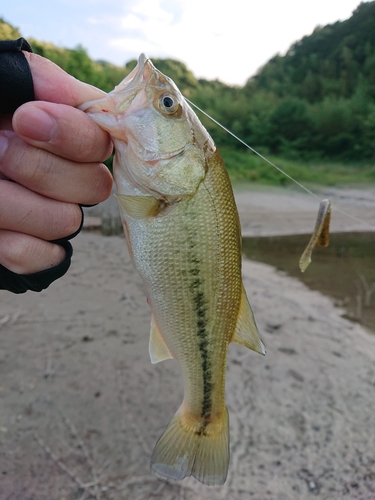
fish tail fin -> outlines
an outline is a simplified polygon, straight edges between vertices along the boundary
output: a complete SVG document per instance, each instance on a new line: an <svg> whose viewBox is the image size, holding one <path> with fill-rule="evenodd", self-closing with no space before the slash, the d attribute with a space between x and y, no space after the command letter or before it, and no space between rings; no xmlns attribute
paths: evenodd
<svg viewBox="0 0 375 500"><path fill-rule="evenodd" d="M151 459L151 468L158 475L166 479L181 480L188 476L193 476L202 483L208 485L223 485L226 479L229 461L229 421L227 409L224 405L221 417L216 417L214 421L208 422L201 419L197 420L190 415L186 417L180 408L165 431L156 444Z"/></svg>

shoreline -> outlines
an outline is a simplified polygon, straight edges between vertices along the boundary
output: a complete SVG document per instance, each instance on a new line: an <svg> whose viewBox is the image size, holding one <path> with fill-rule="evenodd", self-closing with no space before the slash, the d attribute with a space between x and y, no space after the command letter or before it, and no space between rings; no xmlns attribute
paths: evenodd
<svg viewBox="0 0 375 500"><path fill-rule="evenodd" d="M240 217L243 236L270 236L300 234L311 234L314 228L320 201L305 193L293 188L263 188L259 190L247 191L234 189L235 197ZM330 199L332 206L330 232L344 232L375 231L375 188L371 187L365 190L353 188L321 188L314 190L319 199ZM353 220L351 216L361 220Z"/></svg>
<svg viewBox="0 0 375 500"><path fill-rule="evenodd" d="M312 234L319 206L319 201L306 193L294 188L273 187L249 184L244 187L234 187L234 194L240 218L243 236L270 236L300 234ZM365 189L353 188L318 188L314 190L319 199L330 199L332 206L330 232L344 232L375 231L375 188L371 186ZM86 220L84 227L99 230L101 218L119 219L117 202L112 193L109 199L98 206L84 209ZM351 216L361 220L353 220Z"/></svg>
<svg viewBox="0 0 375 500"><path fill-rule="evenodd" d="M226 399L230 415L231 457L228 478L223 487L207 487L190 478L180 483L162 481L150 472L149 464L152 448L183 400L179 365L173 359L151 366L148 351L150 313L140 278L133 268L122 236L107 237L84 231L73 240L74 253L71 267L67 274L40 294L30 292L17 296L0 290L0 472L0 498L49 500L82 498L86 488L93 498L112 500L151 498L158 500L228 500L293 500L328 499L357 500L374 497L375 429L375 338L359 325L346 320L331 299L266 264L243 260L243 279L267 353L264 357L235 344L229 345L226 384ZM275 227L271 208L280 214L283 203L298 199L273 196L255 198L252 191L246 198L239 192L239 210L246 223L250 206L257 206L260 227L250 229L265 232ZM315 221L317 205L311 214L309 204L303 214L289 209L281 213L280 220L287 228L304 228L306 213ZM289 213L298 216L289 222Z"/></svg>

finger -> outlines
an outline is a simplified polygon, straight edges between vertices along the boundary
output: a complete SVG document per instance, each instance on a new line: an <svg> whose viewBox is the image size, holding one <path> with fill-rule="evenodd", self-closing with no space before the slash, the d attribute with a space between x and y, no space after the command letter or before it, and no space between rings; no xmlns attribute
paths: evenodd
<svg viewBox="0 0 375 500"><path fill-rule="evenodd" d="M5 230L0 230L0 264L15 273L24 275L33 274L59 265L65 259L65 251L62 246L45 241L29 235Z"/></svg>
<svg viewBox="0 0 375 500"><path fill-rule="evenodd" d="M64 203L48 198L44 197L8 180L0 180L0 228L12 231L28 234L44 240L55 240L69 236L77 231L81 225L82 215L80 207L77 205L69 203Z"/></svg>
<svg viewBox="0 0 375 500"><path fill-rule="evenodd" d="M13 117L13 130L28 143L60 156L79 162L101 162L108 158L112 151L112 145L109 135L94 122L86 113L67 105L38 101L26 103L17 109Z"/></svg>
<svg viewBox="0 0 375 500"><path fill-rule="evenodd" d="M0 113L0 130L12 130L12 115L8 114L4 114Z"/></svg>
<svg viewBox="0 0 375 500"><path fill-rule="evenodd" d="M23 52L29 63L32 75L34 86L35 99L40 100L66 104L75 107L86 101L103 97L104 92L88 84L82 82L69 75L55 64L48 60L34 53Z"/></svg>
<svg viewBox="0 0 375 500"><path fill-rule="evenodd" d="M42 195L56 200L79 204L95 204L105 200L110 195L112 184L112 178L106 166L98 163L76 163L52 154L44 150L28 145L13 132L3 130L0 134L0 150L3 142L3 151L0 155L0 173L4 176L33 191Z"/></svg>

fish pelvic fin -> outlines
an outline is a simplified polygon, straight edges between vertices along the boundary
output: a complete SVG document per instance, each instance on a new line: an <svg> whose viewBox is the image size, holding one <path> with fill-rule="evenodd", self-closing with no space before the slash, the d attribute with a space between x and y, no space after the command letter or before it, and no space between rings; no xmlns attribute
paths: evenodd
<svg viewBox="0 0 375 500"><path fill-rule="evenodd" d="M222 485L226 480L229 462L229 419L227 409L224 405L222 414L211 422L184 416L181 406L162 436L158 440L154 449L151 460L151 469L159 476L165 479L179 480L192 476L202 483L211 486Z"/></svg>
<svg viewBox="0 0 375 500"><path fill-rule="evenodd" d="M166 344L153 316L152 315L151 322L150 336L149 347L149 352L151 363L155 364L164 360L168 359L172 359L173 357L167 345Z"/></svg>
<svg viewBox="0 0 375 500"><path fill-rule="evenodd" d="M240 307L235 331L231 341L242 345L263 355L266 353L264 345L260 337L256 324L255 319L244 288L242 284L242 290Z"/></svg>

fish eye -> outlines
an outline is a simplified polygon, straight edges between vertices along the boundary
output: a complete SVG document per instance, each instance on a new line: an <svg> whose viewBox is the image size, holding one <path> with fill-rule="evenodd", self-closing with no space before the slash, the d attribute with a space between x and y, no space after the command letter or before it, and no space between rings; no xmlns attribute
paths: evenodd
<svg viewBox="0 0 375 500"><path fill-rule="evenodd" d="M172 98L168 96L165 96L163 99L163 105L167 108L169 108L173 106L174 102Z"/></svg>
<svg viewBox="0 0 375 500"><path fill-rule="evenodd" d="M176 97L175 97L170 94L164 94L160 97L159 102L159 106L162 112L169 114L172 114L176 112L179 108L179 103Z"/></svg>

